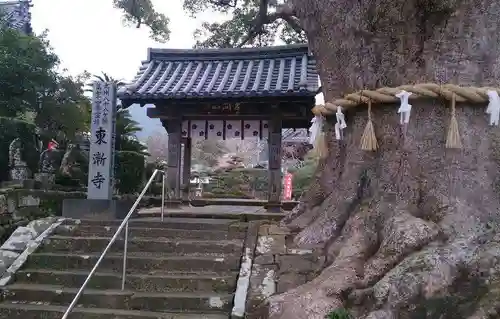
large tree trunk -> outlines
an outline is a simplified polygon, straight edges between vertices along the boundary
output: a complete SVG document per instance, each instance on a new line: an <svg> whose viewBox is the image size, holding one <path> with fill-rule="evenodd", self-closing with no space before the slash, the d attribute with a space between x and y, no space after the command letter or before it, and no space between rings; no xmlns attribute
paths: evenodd
<svg viewBox="0 0 500 319"><path fill-rule="evenodd" d="M410 122L405 133L399 122L398 105L374 105L373 118L380 149L375 152L361 151L360 141L367 118L366 107L346 112L348 127L344 132L344 141L336 141L330 129L328 134L329 156L319 166L316 179L300 204L282 223L297 231L295 242L298 246L325 245L329 264L316 279L283 294L271 297L268 303L270 318L289 319L323 319L330 310L347 306L357 318L500 318L500 203L498 188L500 177L500 133L498 127L489 127L484 105L462 104L457 105L457 116L464 149L454 150L445 148L446 133L450 118L448 102L423 100L413 102ZM308 35L312 51L316 55L326 101L357 90L422 82L449 83L480 86L497 85L500 78L499 58L500 52L500 2L492 0L291 0Z"/></svg>

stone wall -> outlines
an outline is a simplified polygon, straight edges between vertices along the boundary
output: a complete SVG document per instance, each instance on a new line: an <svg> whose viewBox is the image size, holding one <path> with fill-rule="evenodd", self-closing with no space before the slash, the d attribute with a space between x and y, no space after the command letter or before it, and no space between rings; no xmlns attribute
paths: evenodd
<svg viewBox="0 0 500 319"><path fill-rule="evenodd" d="M26 216L35 211L42 211L42 214L53 215L60 215L62 211L62 200L69 198L86 198L86 192L72 192L48 190L14 188L13 188L0 189L0 215L6 214L10 214L14 217L19 217Z"/></svg>
<svg viewBox="0 0 500 319"><path fill-rule="evenodd" d="M35 189L13 188L0 188L0 216L8 214L15 218L19 218L30 215L35 214L42 217L55 215L56 216L61 216L63 207L62 203L64 199L83 199L87 198L87 193L83 191L72 191L50 190ZM144 196L139 204L138 208L157 206L161 205L161 196ZM114 199L135 201L137 198L137 194L125 195L118 195L113 197Z"/></svg>
<svg viewBox="0 0 500 319"><path fill-rule="evenodd" d="M262 224L259 229L259 235L257 241L250 280L250 286L248 294L246 312L251 314L256 307L260 304L268 297L276 293L281 293L305 283L313 279L322 268L324 263L324 257L321 256L320 252L314 249L299 249L295 248L289 230L280 227L276 224Z"/></svg>
<svg viewBox="0 0 500 319"><path fill-rule="evenodd" d="M65 198L86 198L85 192L69 192L46 190L26 189L11 187L0 189L0 244L4 242L14 231L18 227L27 225L32 221L42 218L53 216L60 216L62 211L62 203Z"/></svg>

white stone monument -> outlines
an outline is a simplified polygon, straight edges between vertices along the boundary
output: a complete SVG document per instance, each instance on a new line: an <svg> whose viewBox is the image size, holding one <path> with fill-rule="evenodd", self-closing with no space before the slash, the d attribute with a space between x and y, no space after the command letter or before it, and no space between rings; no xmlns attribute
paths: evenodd
<svg viewBox="0 0 500 319"><path fill-rule="evenodd" d="M111 82L107 82L95 81L93 87L91 130L89 160L88 191L87 199L92 199L111 200L113 195L114 181L114 159L115 137L116 115L116 85Z"/></svg>

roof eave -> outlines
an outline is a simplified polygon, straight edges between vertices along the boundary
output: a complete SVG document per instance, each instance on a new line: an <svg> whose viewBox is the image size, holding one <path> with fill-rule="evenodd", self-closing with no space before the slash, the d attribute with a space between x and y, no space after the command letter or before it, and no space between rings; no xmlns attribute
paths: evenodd
<svg viewBox="0 0 500 319"><path fill-rule="evenodd" d="M309 50L307 44L297 44L293 45L264 47L240 48L210 49L176 49L154 48L148 48L148 54L147 61L157 60L174 61L183 61L191 60L195 61L214 60L229 60L248 59L271 58L275 58L297 56L305 54L309 55Z"/></svg>
<svg viewBox="0 0 500 319"><path fill-rule="evenodd" d="M265 92L241 93L209 94L206 95L180 94L171 95L167 94L149 94L127 93L118 93L117 97L122 100L192 100L207 101L217 99L234 99L249 98L247 99L256 98L275 98L298 97L314 97L317 95L316 90L304 89L306 90L294 91L283 91L279 92L273 91Z"/></svg>

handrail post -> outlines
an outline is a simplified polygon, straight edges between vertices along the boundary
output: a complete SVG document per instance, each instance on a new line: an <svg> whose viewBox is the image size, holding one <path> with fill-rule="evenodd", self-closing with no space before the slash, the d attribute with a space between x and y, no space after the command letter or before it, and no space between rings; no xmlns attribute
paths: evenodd
<svg viewBox="0 0 500 319"><path fill-rule="evenodd" d="M125 290L126 275L127 263L128 243L128 237L129 225L128 220L125 225L124 247L123 258L122 280L121 291Z"/></svg>
<svg viewBox="0 0 500 319"><path fill-rule="evenodd" d="M164 219L164 215L165 197L165 191L166 177L165 170L163 170L162 173L162 186L161 203L161 220L163 223Z"/></svg>

